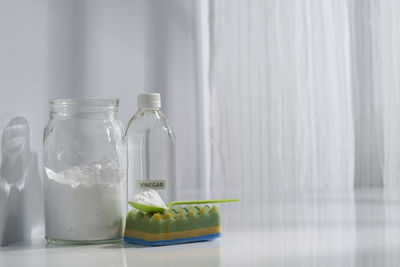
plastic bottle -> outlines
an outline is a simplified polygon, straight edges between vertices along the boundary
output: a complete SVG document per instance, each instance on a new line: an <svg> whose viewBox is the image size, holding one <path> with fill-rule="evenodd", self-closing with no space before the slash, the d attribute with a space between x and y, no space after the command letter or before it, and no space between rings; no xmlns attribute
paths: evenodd
<svg viewBox="0 0 400 267"><path fill-rule="evenodd" d="M175 136L173 131L169 125L166 117L160 110L161 107L160 94L156 93L148 93L146 94L139 94L137 98L138 110L128 123L125 135L127 144L128 162L127 168L128 188L128 198L131 199L138 193L152 189L157 191L166 203L175 200Z"/></svg>

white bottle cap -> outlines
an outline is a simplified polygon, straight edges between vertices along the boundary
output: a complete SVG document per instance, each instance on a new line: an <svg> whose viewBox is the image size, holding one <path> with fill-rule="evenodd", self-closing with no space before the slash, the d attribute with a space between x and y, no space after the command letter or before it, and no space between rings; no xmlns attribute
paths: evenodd
<svg viewBox="0 0 400 267"><path fill-rule="evenodd" d="M138 108L160 108L161 106L160 94L158 93L146 93L144 94L138 94L137 98L137 102Z"/></svg>

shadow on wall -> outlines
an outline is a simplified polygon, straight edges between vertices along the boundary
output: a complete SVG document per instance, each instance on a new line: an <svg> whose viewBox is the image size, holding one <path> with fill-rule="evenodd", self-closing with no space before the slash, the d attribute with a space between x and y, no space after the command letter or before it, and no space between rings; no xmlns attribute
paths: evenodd
<svg viewBox="0 0 400 267"><path fill-rule="evenodd" d="M0 181L0 247L24 239L28 239L33 235L43 232L43 207L42 200L43 193L41 180L38 171L38 161L36 153L32 153L30 148L29 125L26 119L22 117L10 117L4 116L0 118L1 148Z"/></svg>

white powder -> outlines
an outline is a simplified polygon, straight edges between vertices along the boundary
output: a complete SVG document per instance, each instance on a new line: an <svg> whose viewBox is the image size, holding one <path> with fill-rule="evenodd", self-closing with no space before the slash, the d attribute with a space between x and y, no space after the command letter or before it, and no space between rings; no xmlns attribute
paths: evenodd
<svg viewBox="0 0 400 267"><path fill-rule="evenodd" d="M114 239L121 238L125 220L126 206L126 185L124 172L109 161L101 162L83 166L77 166L57 173L50 169L45 167L45 172L47 176L45 180L46 233L46 237L53 239L70 240L95 240Z"/></svg>
<svg viewBox="0 0 400 267"><path fill-rule="evenodd" d="M138 194L136 194L132 200L133 202L137 202L137 203L149 205L158 207L167 208L165 204L158 193L157 192L157 191L151 189L148 191L142 192Z"/></svg>

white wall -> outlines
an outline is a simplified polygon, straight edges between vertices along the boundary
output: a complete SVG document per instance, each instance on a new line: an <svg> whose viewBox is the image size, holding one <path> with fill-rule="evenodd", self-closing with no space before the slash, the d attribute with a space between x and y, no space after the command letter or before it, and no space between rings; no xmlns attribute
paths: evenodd
<svg viewBox="0 0 400 267"><path fill-rule="evenodd" d="M25 118L30 127L30 146L34 156L27 156L31 150L19 154L17 158L29 157L31 163L21 163L23 169L35 168L20 175L19 181L41 180L38 176L31 173L41 173L42 131L48 119L48 100L52 98L79 97L120 97L120 118L125 124L136 110L136 94L140 92L160 92L162 96L163 108L176 134L178 188L195 192L199 189L198 164L198 91L197 75L199 71L198 56L199 21L196 2L180 0L160 1L137 0L133 1L82 1L78 0L66 1L54 1L44 0L30 1L18 0L14 1L0 0L0 111L2 127L1 135L6 124L15 116L21 116ZM12 227L5 225L4 218L14 212L22 214L12 217L16 220L30 217L24 213L9 207L20 207L9 202L19 202L13 199L11 191L3 190L1 195L0 210L6 216L0 217L0 241L4 232L13 230L15 239L43 233L42 213L40 199L35 197L34 205L37 210L36 226L26 226L23 234L15 234L21 231L21 226ZM41 187L18 190L23 192L13 193L20 199L30 196L33 190L41 197ZM29 146L29 139L23 144ZM2 240L6 243L15 240Z"/></svg>

